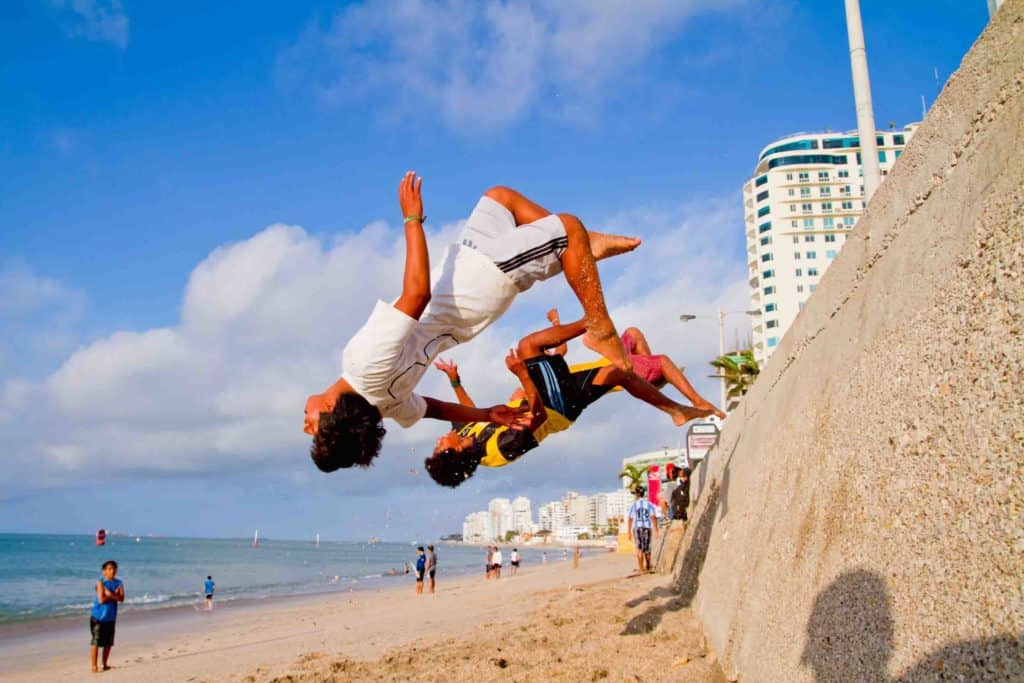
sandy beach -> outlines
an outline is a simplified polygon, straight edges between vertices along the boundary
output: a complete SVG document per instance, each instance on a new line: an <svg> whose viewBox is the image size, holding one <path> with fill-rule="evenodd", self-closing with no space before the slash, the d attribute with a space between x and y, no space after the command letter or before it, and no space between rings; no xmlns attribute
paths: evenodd
<svg viewBox="0 0 1024 683"><path fill-rule="evenodd" d="M524 568L519 574L491 582L475 576L446 582L440 573L437 595L414 596L412 585L338 596L306 597L218 609L211 613L170 609L168 614L127 614L119 621L111 671L99 675L104 680L184 681L449 680L465 675L478 679L537 680L557 678L568 680L722 680L712 656L703 649L701 631L687 609L676 610L665 587L669 579L655 575L627 578L634 565L633 557L609 554L584 559L575 571L568 561ZM85 617L79 630L62 629L12 641L3 647L6 679L30 681L82 680L89 677Z"/></svg>

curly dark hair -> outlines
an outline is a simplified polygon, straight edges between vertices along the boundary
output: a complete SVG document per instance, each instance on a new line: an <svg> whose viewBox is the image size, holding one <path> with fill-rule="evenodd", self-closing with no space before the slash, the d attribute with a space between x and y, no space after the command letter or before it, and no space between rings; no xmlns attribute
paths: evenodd
<svg viewBox="0 0 1024 683"><path fill-rule="evenodd" d="M429 457L424 460L424 467L436 483L440 485L453 488L457 487L473 475L479 465L482 456L477 448L470 447L460 451L450 448L435 452Z"/></svg>
<svg viewBox="0 0 1024 683"><path fill-rule="evenodd" d="M380 451L382 440L386 432L383 426L381 413L362 396L350 393L340 395L332 411L320 413L317 432L314 436L310 454L317 467L324 472L332 472L338 469L356 466L369 467Z"/></svg>

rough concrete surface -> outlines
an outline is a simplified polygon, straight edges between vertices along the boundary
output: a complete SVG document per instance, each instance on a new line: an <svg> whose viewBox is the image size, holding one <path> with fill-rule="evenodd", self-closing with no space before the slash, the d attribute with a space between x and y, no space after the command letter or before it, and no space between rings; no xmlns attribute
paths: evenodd
<svg viewBox="0 0 1024 683"><path fill-rule="evenodd" d="M675 587L682 601L692 605L728 678L753 681L1024 680L1024 292L1024 0L1009 0L973 47L871 203L852 236L725 429L720 444L695 476L699 492L676 566Z"/></svg>

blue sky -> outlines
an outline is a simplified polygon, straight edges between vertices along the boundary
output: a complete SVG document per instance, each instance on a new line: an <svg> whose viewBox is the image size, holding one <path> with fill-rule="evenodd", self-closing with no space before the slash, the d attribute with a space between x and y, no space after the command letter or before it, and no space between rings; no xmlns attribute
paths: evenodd
<svg viewBox="0 0 1024 683"><path fill-rule="evenodd" d="M601 265L610 305L619 325L639 324L659 348L686 365L699 390L716 397L705 367L715 348L714 329L705 323L674 324L677 313L746 307L740 190L764 144L793 131L855 128L842 3L696 0L601 3L547 0L513 3L407 0L342 3L146 3L106 0L21 0L0 8L0 131L0 454L10 475L0 486L0 530L84 532L98 526L162 533L242 535L256 525L270 535L409 538L451 531L491 496L525 494L540 503L566 490L610 490L620 457L679 440L660 415L617 395L594 407L575 429L505 470L483 472L457 491L440 490L417 472L438 425L390 426L385 451L373 471L322 476L309 465L301 425L302 398L332 382L347 335L361 323L375 299L395 296L401 268L396 183L406 169L422 173L432 246L443 247L482 190L497 183L514 186L553 210L574 212L595 228L640 235L647 243L635 254ZM930 104L962 58L988 19L984 1L938 0L896 3L861 1L878 125L919 120L922 94ZM510 389L498 353L542 321L549 304L575 310L565 285L554 281L530 291L495 328L456 353L468 386L494 402ZM429 376L423 390L443 396L444 384Z"/></svg>

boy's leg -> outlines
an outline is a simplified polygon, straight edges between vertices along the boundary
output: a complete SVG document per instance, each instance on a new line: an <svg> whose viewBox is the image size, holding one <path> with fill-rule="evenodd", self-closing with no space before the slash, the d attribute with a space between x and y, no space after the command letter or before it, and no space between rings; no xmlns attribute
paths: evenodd
<svg viewBox="0 0 1024 683"><path fill-rule="evenodd" d="M714 414L723 419L725 418L725 414L708 401L697 392L688 381L684 374L668 357L661 355L660 358L662 362L662 372L666 380L670 383L686 397L692 404L695 408L710 409Z"/></svg>
<svg viewBox="0 0 1024 683"><path fill-rule="evenodd" d="M585 333L587 328L583 319L563 325L556 325L530 334L520 340L517 350L520 358L525 360L543 355L545 349L557 347L567 341L577 337Z"/></svg>
<svg viewBox="0 0 1024 683"><path fill-rule="evenodd" d="M103 648L102 657L102 666L103 670L109 669L108 663L110 652L112 646L107 646Z"/></svg>
<svg viewBox="0 0 1024 683"><path fill-rule="evenodd" d="M577 217L567 214L559 214L568 239L568 245L561 257L561 263L566 279L575 293L583 309L587 330L583 337L583 342L587 347L608 359L617 367L627 371L631 370L631 363L607 310L595 260L592 253L586 229Z"/></svg>
<svg viewBox="0 0 1024 683"><path fill-rule="evenodd" d="M99 649L97 645L91 645L90 650L91 668L93 672L98 672L98 649Z"/></svg>
<svg viewBox="0 0 1024 683"><path fill-rule="evenodd" d="M599 386L621 386L633 396L658 409L670 415L675 425L680 426L693 419L707 416L713 413L713 408L700 408L683 406L671 400L648 382L630 372L625 372L614 367L608 366L600 369L595 376L593 383Z"/></svg>
<svg viewBox="0 0 1024 683"><path fill-rule="evenodd" d="M630 337L634 346L633 352L639 355L653 355L649 344L641 330L635 327L628 327L623 333L623 337Z"/></svg>

